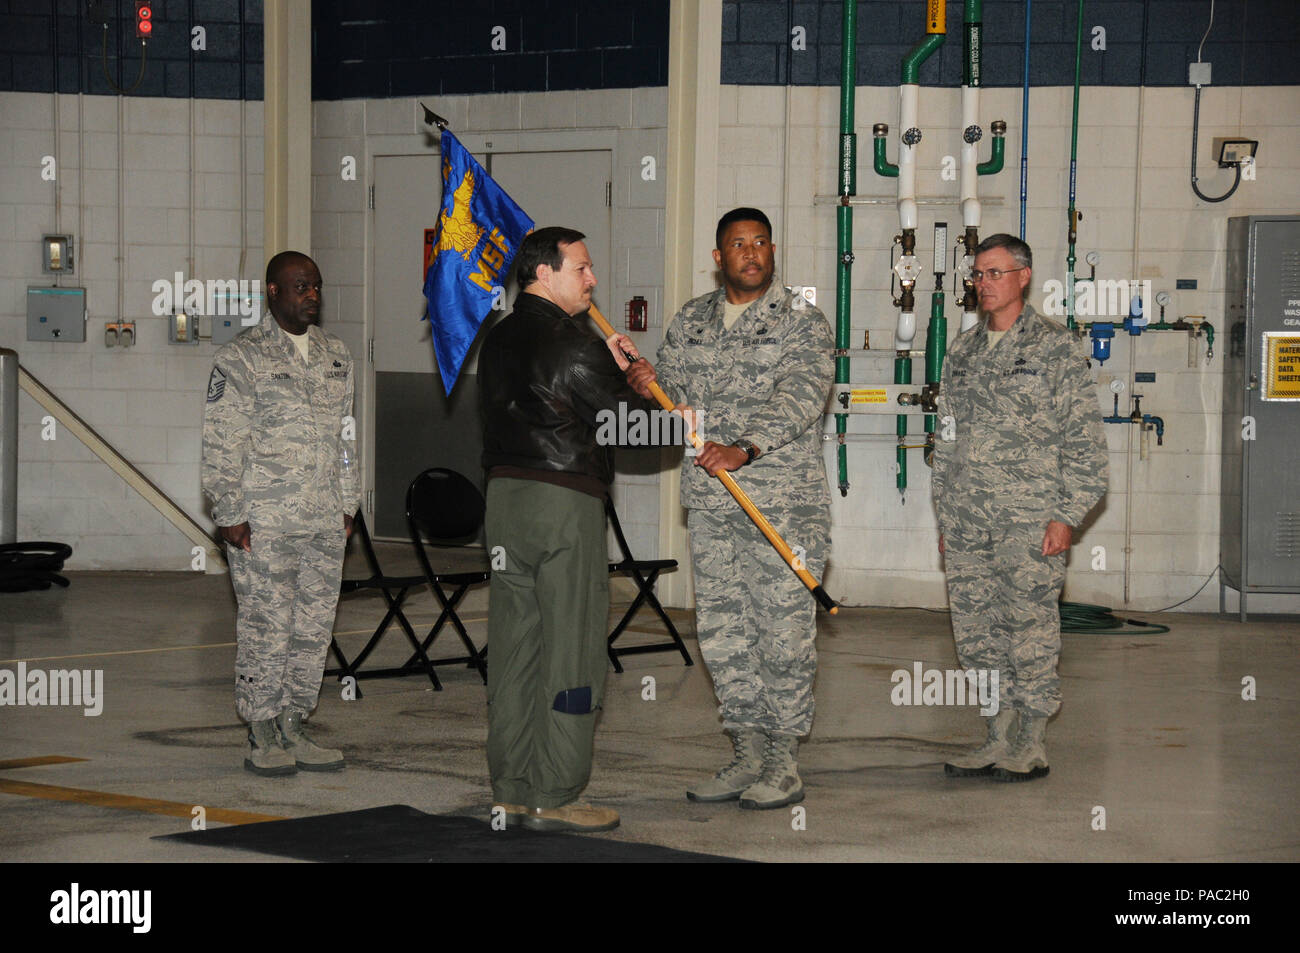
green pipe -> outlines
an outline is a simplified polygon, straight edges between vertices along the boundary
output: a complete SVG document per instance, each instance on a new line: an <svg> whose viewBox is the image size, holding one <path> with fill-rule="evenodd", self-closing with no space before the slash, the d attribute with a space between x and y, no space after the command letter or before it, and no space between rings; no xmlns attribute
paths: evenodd
<svg viewBox="0 0 1300 953"><path fill-rule="evenodd" d="M847 198L856 194L855 86L856 82L856 0L842 0L842 40L840 98L840 161L839 190L842 200L837 210L836 349L843 353L849 348L851 325L851 267L853 259L853 210ZM836 413L835 428L840 441L837 450L838 486L842 497L848 493L847 448L843 435L847 432L847 414ZM850 362L847 356L837 356L835 360L835 382L845 384L850 383Z"/></svg>
<svg viewBox="0 0 1300 953"><path fill-rule="evenodd" d="M1067 327L1072 329L1076 326L1074 313L1075 295L1074 283L1075 279L1077 224L1078 215L1075 202L1076 197L1077 148L1079 108L1080 72L1084 23L1083 18L1084 0L1079 0L1077 18L1076 55L1073 101L1068 219L1068 243L1069 247L1067 259L1068 280L1067 295Z"/></svg>
<svg viewBox="0 0 1300 953"><path fill-rule="evenodd" d="M996 174L1002 170L1004 159L1005 141L1003 136L995 134L992 141L992 151L991 158L986 162L977 164L977 175L983 175Z"/></svg>
<svg viewBox="0 0 1300 953"><path fill-rule="evenodd" d="M897 165L888 162L886 152L886 140L884 135L877 135L874 141L874 171L879 175L885 177L898 177L899 169Z"/></svg>
<svg viewBox="0 0 1300 953"><path fill-rule="evenodd" d="M947 322L944 316L944 292L937 288L932 294L932 304L925 351L926 373L926 384L940 384L946 348ZM927 414L924 418L924 428L926 433L935 433L935 414Z"/></svg>
<svg viewBox="0 0 1300 953"><path fill-rule="evenodd" d="M965 0L964 15L963 19L965 38L963 65L963 85L971 87L980 87L982 58L981 51L982 17L982 0Z"/></svg>
<svg viewBox="0 0 1300 953"><path fill-rule="evenodd" d="M908 432L908 424L907 415L899 414L896 418L896 433L899 438L899 445L896 450L897 473L896 480L896 485L900 492L904 491L907 487L907 474L906 451L903 445ZM910 357L896 357L894 364L894 384L912 384L912 361Z"/></svg>
<svg viewBox="0 0 1300 953"><path fill-rule="evenodd" d="M942 46L945 40L945 33L929 33L903 57L901 73L901 84L919 84L918 74L920 66L938 49Z"/></svg>

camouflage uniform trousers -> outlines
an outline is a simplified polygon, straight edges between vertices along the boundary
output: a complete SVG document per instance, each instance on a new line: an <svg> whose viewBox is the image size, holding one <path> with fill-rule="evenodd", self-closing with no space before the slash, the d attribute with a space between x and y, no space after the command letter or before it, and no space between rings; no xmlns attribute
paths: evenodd
<svg viewBox="0 0 1300 953"><path fill-rule="evenodd" d="M816 672L816 604L810 592L742 510L736 507L724 509L689 509L688 522L695 580L696 624L701 653L713 681L724 729L754 728L781 735L804 736L811 730L814 712L813 684ZM830 543L830 514L826 505L808 504L784 509L768 508L763 513L796 553L803 547L805 568L820 579Z"/></svg>
<svg viewBox="0 0 1300 953"><path fill-rule="evenodd" d="M342 528L336 533L294 537L251 528L251 553L232 546L227 552L237 604L236 706L240 717L251 723L274 718L287 708L306 714L316 707L336 614L346 538Z"/></svg>
<svg viewBox="0 0 1300 953"><path fill-rule="evenodd" d="M1057 666L1061 648L1059 606L1065 573L1065 552L1045 558L1040 552L1048 517L1015 512L993 512L994 519L961 520L956 531L944 533L945 557L952 625L958 658L964 669L996 670L999 674L999 705L1049 718L1060 707L1061 697Z"/></svg>

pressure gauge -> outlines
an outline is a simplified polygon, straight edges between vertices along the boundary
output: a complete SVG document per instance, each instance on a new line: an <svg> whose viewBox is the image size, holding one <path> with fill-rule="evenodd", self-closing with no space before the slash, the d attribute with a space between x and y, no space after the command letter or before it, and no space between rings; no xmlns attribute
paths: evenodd
<svg viewBox="0 0 1300 953"><path fill-rule="evenodd" d="M1085 257L1085 260L1087 264L1095 268L1098 264L1100 260L1100 257L1098 252L1094 250L1087 253Z"/></svg>
<svg viewBox="0 0 1300 953"><path fill-rule="evenodd" d="M1167 306L1171 299L1170 294L1166 291L1161 291L1156 294L1155 299L1156 304L1163 309L1163 308Z"/></svg>
<svg viewBox="0 0 1300 953"><path fill-rule="evenodd" d="M1122 379L1116 378L1111 380L1109 387L1112 392L1117 395L1121 393L1125 390L1126 386L1125 382Z"/></svg>

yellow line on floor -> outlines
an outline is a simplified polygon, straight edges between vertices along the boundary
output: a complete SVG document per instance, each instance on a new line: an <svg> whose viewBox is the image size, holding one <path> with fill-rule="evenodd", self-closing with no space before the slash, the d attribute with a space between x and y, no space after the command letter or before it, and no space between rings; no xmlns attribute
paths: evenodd
<svg viewBox="0 0 1300 953"><path fill-rule="evenodd" d="M188 819L192 818L195 805L191 804L103 792L4 779L0 779L0 793L141 812ZM234 825L282 820L286 817L250 813L205 806L205 820Z"/></svg>
<svg viewBox="0 0 1300 953"><path fill-rule="evenodd" d="M37 757L23 758L0 761L0 770L12 769L57 764L83 762L90 759L65 756L39 756Z"/></svg>
<svg viewBox="0 0 1300 953"><path fill-rule="evenodd" d="M20 662L53 661L88 658L181 651L222 647L234 647L238 643L230 642L146 649L130 650L47 657L35 657L16 659L0 660L0 664L7 664Z"/></svg>

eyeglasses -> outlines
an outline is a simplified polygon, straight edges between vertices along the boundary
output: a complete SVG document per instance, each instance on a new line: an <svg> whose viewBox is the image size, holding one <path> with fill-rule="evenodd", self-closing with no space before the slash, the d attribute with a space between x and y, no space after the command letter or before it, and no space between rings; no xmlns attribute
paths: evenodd
<svg viewBox="0 0 1300 953"><path fill-rule="evenodd" d="M991 281L999 281L1004 275L1026 269L1023 267L1004 270L994 268L983 271L974 269L971 273L972 280L976 283L978 283L986 278Z"/></svg>

